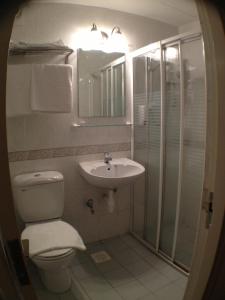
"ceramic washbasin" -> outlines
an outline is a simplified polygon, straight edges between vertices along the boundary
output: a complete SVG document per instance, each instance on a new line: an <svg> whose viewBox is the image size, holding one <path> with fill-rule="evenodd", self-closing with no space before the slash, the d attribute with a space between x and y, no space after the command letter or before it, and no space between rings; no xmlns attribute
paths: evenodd
<svg viewBox="0 0 225 300"><path fill-rule="evenodd" d="M95 186L110 189L114 189L122 185L129 184L135 181L139 176L145 172L145 168L140 164L134 161L127 158L122 158L118 159L113 159L110 163L106 163L102 160L79 162L79 167L81 176L86 179L86 181Z"/></svg>

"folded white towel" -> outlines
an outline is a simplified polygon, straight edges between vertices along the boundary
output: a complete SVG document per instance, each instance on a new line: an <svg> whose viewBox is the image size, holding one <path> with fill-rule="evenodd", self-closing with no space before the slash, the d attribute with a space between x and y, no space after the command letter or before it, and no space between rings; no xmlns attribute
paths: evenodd
<svg viewBox="0 0 225 300"><path fill-rule="evenodd" d="M32 257L37 255L55 250L66 249L71 249L87 250L78 232L69 224L60 220L55 220L44 223L34 224L27 227L25 229L22 233L21 240L28 239L29 241L29 256Z"/></svg>
<svg viewBox="0 0 225 300"><path fill-rule="evenodd" d="M31 73L31 65L27 64L21 64L17 65L8 65L7 72L6 98L6 115L10 117L22 115L31 114L30 95Z"/></svg>
<svg viewBox="0 0 225 300"><path fill-rule="evenodd" d="M43 43L29 43L21 41L17 42L10 40L10 43L9 48L14 50L21 49L53 49L57 48L57 49L61 48L63 49L67 48L70 49L68 47L64 45L63 41L61 39L53 42Z"/></svg>
<svg viewBox="0 0 225 300"><path fill-rule="evenodd" d="M59 112L66 113L71 112L72 108L72 70L72 65L56 65L32 64L31 89L31 108L33 111L44 112Z"/></svg>

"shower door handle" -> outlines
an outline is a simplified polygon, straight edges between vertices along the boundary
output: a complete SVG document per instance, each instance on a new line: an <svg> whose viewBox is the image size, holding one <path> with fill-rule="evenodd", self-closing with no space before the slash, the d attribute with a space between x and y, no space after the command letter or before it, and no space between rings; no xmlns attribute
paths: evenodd
<svg viewBox="0 0 225 300"><path fill-rule="evenodd" d="M209 192L208 189L204 189L204 196L203 201L202 208L206 213L206 222L205 227L208 229L210 226L212 222L213 210L213 202L214 194L213 192Z"/></svg>

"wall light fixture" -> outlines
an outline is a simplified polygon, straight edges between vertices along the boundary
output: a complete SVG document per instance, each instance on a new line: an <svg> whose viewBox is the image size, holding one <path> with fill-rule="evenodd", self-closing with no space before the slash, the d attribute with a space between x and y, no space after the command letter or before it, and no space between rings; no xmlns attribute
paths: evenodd
<svg viewBox="0 0 225 300"><path fill-rule="evenodd" d="M123 34L118 26L113 27L113 28L110 34L109 34L104 31L99 30L96 24L94 23L93 22L91 30L89 31L84 32L84 31L78 33L73 43L77 47L75 48L80 48L84 50L100 50L108 53L115 52L120 52L124 53L128 52L128 46L127 41Z"/></svg>

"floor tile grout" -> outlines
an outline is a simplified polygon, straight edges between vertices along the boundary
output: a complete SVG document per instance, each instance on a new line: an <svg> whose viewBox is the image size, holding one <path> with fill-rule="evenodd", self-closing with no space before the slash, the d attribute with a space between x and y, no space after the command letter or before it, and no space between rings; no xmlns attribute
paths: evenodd
<svg viewBox="0 0 225 300"><path fill-rule="evenodd" d="M123 296L124 291L129 294L129 288L132 282L134 283L136 293L145 293L156 297L161 290L167 289L171 286L176 287L176 290L181 292L186 289L177 282L182 279L184 275L175 279L170 278L169 272L172 272L173 276L176 276L176 272L179 273L178 271L157 256L151 251L145 247L130 235L124 235L126 236L112 238L89 244L87 252L79 257L79 254L71 267L72 278L81 288L83 292L87 297L87 300L97 299L93 294L95 289L95 294L100 293L101 289L105 293L110 291L117 294L119 299L128 300L127 295ZM90 254L100 251L106 251L112 258L109 262L108 269L100 268L100 264L95 263ZM153 256L153 260L156 259L162 264L162 268L166 267L164 272L148 261L144 254L142 255L136 250L139 246L141 251L149 250L146 255ZM163 281L149 282L153 284L151 291L151 286L144 284L147 276L152 276L154 271L156 275L159 274ZM92 285L91 279L97 278L97 286ZM114 279L113 274L118 272L123 277L119 277ZM123 264L124 254L126 259L126 253L131 255ZM71 288L71 293L75 300L84 300L82 299L77 299ZM86 282L93 291L87 289ZM63 295L56 299L63 300ZM168 275L165 273L168 265ZM134 298L137 300L142 298L143 296L139 298ZM137 265L139 261L141 266ZM112 263L116 263L114 267ZM102 286L101 281L104 282ZM162 286L157 287L158 284ZM110 261L112 264L110 267ZM141 264L142 261L145 264ZM137 261L135 259L137 257Z"/></svg>

